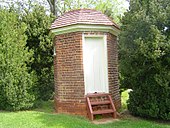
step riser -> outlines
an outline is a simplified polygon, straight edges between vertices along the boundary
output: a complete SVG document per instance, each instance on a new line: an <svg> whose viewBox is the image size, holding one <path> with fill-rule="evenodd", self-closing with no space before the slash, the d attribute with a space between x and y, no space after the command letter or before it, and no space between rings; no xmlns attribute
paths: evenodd
<svg viewBox="0 0 170 128"><path fill-rule="evenodd" d="M91 102L91 105L105 105L110 104L110 101L105 101L101 102Z"/></svg>
<svg viewBox="0 0 170 128"><path fill-rule="evenodd" d="M113 113L115 112L111 109L107 109L109 110L102 110L96 111L91 114L95 115L100 114L106 114Z"/></svg>

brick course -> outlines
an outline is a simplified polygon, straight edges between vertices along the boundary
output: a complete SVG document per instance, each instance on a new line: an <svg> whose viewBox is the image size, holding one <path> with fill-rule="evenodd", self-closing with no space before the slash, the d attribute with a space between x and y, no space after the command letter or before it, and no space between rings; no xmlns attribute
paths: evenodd
<svg viewBox="0 0 170 128"><path fill-rule="evenodd" d="M109 91L111 94L117 109L120 108L120 98L118 82L118 60L117 45L116 36L113 35L109 33L99 32L74 32L72 33L63 34L55 36L54 43L54 45L56 49L56 55L54 58L54 63L55 95L55 106L56 112L61 113L67 113L85 116L87 116L85 97L85 91L83 67L83 61L82 40L82 33L86 35L107 35L108 60L108 67L109 87Z"/></svg>

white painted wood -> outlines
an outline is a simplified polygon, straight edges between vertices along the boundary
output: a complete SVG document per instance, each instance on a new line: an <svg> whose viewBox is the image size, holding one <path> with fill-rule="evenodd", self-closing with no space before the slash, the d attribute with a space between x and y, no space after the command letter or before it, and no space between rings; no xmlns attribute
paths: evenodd
<svg viewBox="0 0 170 128"><path fill-rule="evenodd" d="M106 36L100 36L96 37L87 35L89 36L83 36L83 57L84 71L85 89L85 94L89 93L100 92L104 92L108 93L108 84L107 59L107 47Z"/></svg>
<svg viewBox="0 0 170 128"><path fill-rule="evenodd" d="M76 25L72 25L59 28L52 29L51 28L50 33L53 38L55 35L66 34L64 33L78 32L82 32L80 31L84 32L93 31L108 32L116 36L118 36L119 32L120 34L120 29L117 28L113 26L96 25L82 24L74 24Z"/></svg>

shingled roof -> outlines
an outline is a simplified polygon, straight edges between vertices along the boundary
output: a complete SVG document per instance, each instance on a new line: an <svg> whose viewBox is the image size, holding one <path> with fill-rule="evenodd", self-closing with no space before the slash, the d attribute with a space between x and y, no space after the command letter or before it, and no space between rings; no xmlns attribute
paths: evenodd
<svg viewBox="0 0 170 128"><path fill-rule="evenodd" d="M118 25L112 21L112 20L102 13L102 12L91 9L78 9L80 10L76 10L70 11L61 16L57 18L51 26L51 29L60 28L66 26L78 24L81 24L100 25L113 26L119 29Z"/></svg>

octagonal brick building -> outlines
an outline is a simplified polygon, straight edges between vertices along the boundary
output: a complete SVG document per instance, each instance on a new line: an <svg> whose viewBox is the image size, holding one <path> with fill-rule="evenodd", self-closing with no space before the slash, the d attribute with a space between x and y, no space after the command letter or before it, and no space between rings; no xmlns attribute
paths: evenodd
<svg viewBox="0 0 170 128"><path fill-rule="evenodd" d="M55 90L55 109L57 113L67 113L85 116L87 116L86 101L86 95L93 93L110 93L114 102L116 109L120 108L121 104L119 89L118 78L118 61L117 40L117 36L119 32L119 27L110 19L99 11L94 10L90 9L80 9L76 10L70 11L57 18L51 26L51 32L54 37L54 47L55 51L54 62L54 68Z"/></svg>

